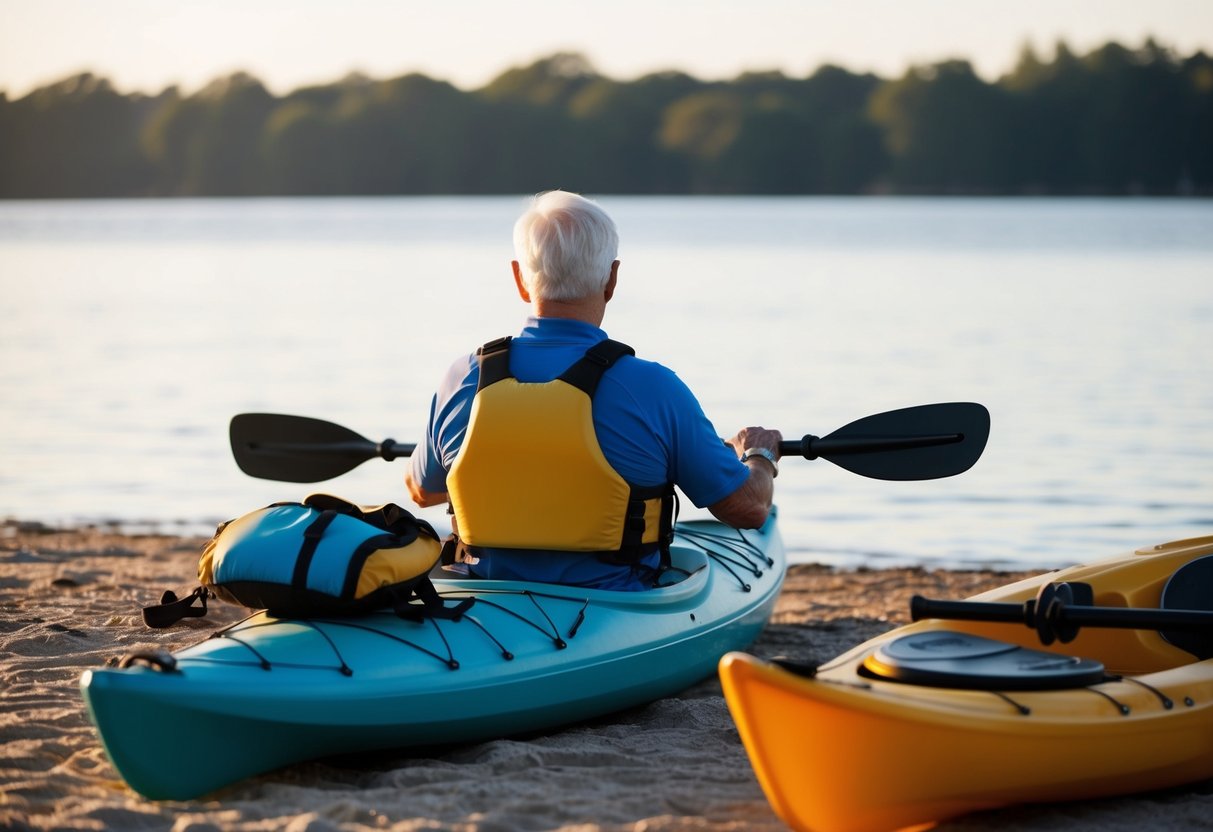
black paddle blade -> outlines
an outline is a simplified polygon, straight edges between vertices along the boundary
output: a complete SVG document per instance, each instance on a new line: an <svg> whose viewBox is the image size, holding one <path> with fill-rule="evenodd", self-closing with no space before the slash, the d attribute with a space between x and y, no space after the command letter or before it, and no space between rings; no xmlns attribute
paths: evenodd
<svg viewBox="0 0 1213 832"><path fill-rule="evenodd" d="M781 453L801 455L808 459L823 458L852 472L869 478L897 481L937 479L957 475L971 468L983 453L989 435L990 418L986 407L976 403L953 402L917 406L880 413L853 422L824 437L807 436L800 442L781 442Z"/></svg>
<svg viewBox="0 0 1213 832"><path fill-rule="evenodd" d="M1213 595L1208 588L1213 587L1213 555L1208 555L1189 562L1175 572L1164 587L1159 606L1169 610L1182 609L1207 611L1208 616L1213 619ZM1213 620L1201 634L1160 628L1162 637L1170 643L1205 660L1213 657Z"/></svg>
<svg viewBox="0 0 1213 832"><path fill-rule="evenodd" d="M287 482L311 483L331 479L347 472L369 459L381 456L388 459L408 455L412 447L396 445L390 440L377 444L340 425L313 418L277 414L247 413L234 416L230 425L230 438L233 455L240 469L249 476Z"/></svg>

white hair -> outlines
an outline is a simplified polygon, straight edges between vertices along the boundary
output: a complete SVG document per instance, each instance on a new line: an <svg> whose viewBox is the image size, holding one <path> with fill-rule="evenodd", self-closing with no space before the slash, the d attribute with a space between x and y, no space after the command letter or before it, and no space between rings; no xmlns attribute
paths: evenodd
<svg viewBox="0 0 1213 832"><path fill-rule="evenodd" d="M614 222L598 204L577 194L556 190L537 195L529 208L514 225L514 247L524 283L532 298L569 301L585 298L604 290L618 252L618 235Z"/></svg>

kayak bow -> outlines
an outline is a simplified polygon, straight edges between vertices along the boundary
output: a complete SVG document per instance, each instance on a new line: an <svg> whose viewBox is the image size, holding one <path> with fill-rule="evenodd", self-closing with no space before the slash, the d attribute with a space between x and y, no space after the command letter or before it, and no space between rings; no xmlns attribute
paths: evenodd
<svg viewBox="0 0 1213 832"><path fill-rule="evenodd" d="M1036 631L1019 622L925 620L882 635L815 669L788 668L741 653L726 654L718 667L727 701L762 787L777 814L795 829L836 832L896 829L1014 803L1074 800L1168 787L1213 777L1213 659L1198 660L1209 644L1207 634L1180 647L1155 630L1121 629L1128 616L1112 617L1114 630L1086 626L1068 642L1042 647ZM1189 607L1198 595L1209 606L1213 537L1170 543L1023 581L970 599L990 606L1023 608L1048 583L1088 584L1096 619L1109 616L1108 609Z"/></svg>

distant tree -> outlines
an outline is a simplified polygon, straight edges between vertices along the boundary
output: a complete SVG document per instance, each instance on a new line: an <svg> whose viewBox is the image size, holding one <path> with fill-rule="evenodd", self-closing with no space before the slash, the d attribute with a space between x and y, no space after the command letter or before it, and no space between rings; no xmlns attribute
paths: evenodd
<svg viewBox="0 0 1213 832"><path fill-rule="evenodd" d="M881 86L872 96L870 113L875 122L885 129L886 145L891 156L893 182L898 191L917 193L980 193L1009 191L1013 183L1009 95L1002 89L985 83L974 73L969 62L956 60L910 70L899 80Z"/></svg>
<svg viewBox="0 0 1213 832"><path fill-rule="evenodd" d="M265 192L266 174L260 150L260 141L266 121L275 104L273 97L258 80L244 73L238 73L211 83L196 96L203 104L203 117L198 152L192 161L196 167L191 173L192 192L207 195L251 195Z"/></svg>
<svg viewBox="0 0 1213 832"><path fill-rule="evenodd" d="M1016 145L1020 155L1022 182L1033 191L1087 193L1176 193L1195 188L1197 182L1211 183L1197 172L1213 152L1196 134L1201 96L1195 94L1185 64L1150 39L1137 51L1112 42L1078 59L1062 42L1052 63L1045 63L1026 49L1016 69L1001 82L1013 95L1017 114Z"/></svg>
<svg viewBox="0 0 1213 832"><path fill-rule="evenodd" d="M20 100L0 102L0 197L103 197L145 192L152 184L152 170L140 152L137 139L143 96L122 96L104 79L85 72L35 90Z"/></svg>
<svg viewBox="0 0 1213 832"><path fill-rule="evenodd" d="M602 143L592 132L592 122L572 116L570 106L580 93L601 78L584 56L573 53L560 53L522 68L507 70L474 95L485 108L490 140L482 146L487 192L529 192L541 187L558 187L588 191L603 178L595 154Z"/></svg>
<svg viewBox="0 0 1213 832"><path fill-rule="evenodd" d="M711 191L730 193L789 194L820 192L821 188L820 173L820 150L818 136L804 113L776 94L769 94L754 102L741 119L738 133L718 158L711 181Z"/></svg>
<svg viewBox="0 0 1213 832"><path fill-rule="evenodd" d="M192 159L199 154L204 111L199 102L182 98L177 88L171 88L162 95L162 104L144 124L141 135L141 144L146 157L156 170L156 192L162 195L176 196L188 194L188 181L192 173Z"/></svg>
<svg viewBox="0 0 1213 832"><path fill-rule="evenodd" d="M740 93L720 86L690 94L670 104L664 113L658 137L662 147L680 152L700 161L712 162L720 158L740 134L746 109L746 101Z"/></svg>
<svg viewBox="0 0 1213 832"><path fill-rule="evenodd" d="M342 168L347 171L349 192L379 194L425 194L466 192L467 184L465 167L474 157L473 149L480 126L474 100L451 85L416 73L348 91L336 109Z"/></svg>
<svg viewBox="0 0 1213 832"><path fill-rule="evenodd" d="M492 101L510 100L526 102L535 106L564 109L575 95L588 84L600 77L588 59L577 53L557 53L524 67L509 69L494 79L479 92L482 98Z"/></svg>
<svg viewBox="0 0 1213 832"><path fill-rule="evenodd" d="M589 176L587 189L594 192L633 193L684 193L688 187L688 163L686 157L663 146L659 140L664 110L673 102L703 87L702 83L681 72L653 73L632 82L621 82L599 77L583 86L568 103L568 115L582 126L582 132L595 149L593 163L586 172Z"/></svg>
<svg viewBox="0 0 1213 832"><path fill-rule="evenodd" d="M1024 45L1015 69L999 82L1010 95L1014 179L1020 192L1043 194L1054 192L1068 193L1082 190L1088 179L1081 166L1075 164L1084 143L1084 117L1076 107L1085 95L1086 79L1080 62L1061 41L1056 48L1056 59L1051 63L1043 61L1030 45Z"/></svg>
<svg viewBox="0 0 1213 832"><path fill-rule="evenodd" d="M870 119L867 111L869 99L882 82L872 74L858 75L838 67L827 65L820 68L798 87L796 94L801 109L811 126L816 157L812 162L817 170L807 185L813 193L861 193L877 188L886 175L889 162L880 127Z"/></svg>
<svg viewBox="0 0 1213 832"><path fill-rule="evenodd" d="M343 193L347 190L348 168L339 141L337 127L329 113L299 97L288 101L275 108L266 122L261 142L261 154L264 159L267 191L275 194L298 195L330 195Z"/></svg>
<svg viewBox="0 0 1213 832"><path fill-rule="evenodd" d="M1199 52L1184 61L1182 70L1184 87L1184 124L1180 163L1181 167L1180 193L1198 192L1213 193L1213 58Z"/></svg>
<svg viewBox="0 0 1213 832"><path fill-rule="evenodd" d="M265 193L270 179L261 154L261 137L267 119L276 101L260 82L245 73L237 73L213 82L189 99L173 96L149 123L144 135L144 147L159 168L161 185L170 193L181 195L218 195L239 196Z"/></svg>

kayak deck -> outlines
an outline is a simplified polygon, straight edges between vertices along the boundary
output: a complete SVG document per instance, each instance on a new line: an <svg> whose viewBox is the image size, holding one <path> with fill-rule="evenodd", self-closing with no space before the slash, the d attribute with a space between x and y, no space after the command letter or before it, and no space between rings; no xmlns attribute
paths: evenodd
<svg viewBox="0 0 1213 832"><path fill-rule="evenodd" d="M1213 660L1197 661L1153 631L1084 629L1073 642L1041 648L1034 631L1020 625L931 620L900 628L868 642L816 669L813 679L743 654L724 656L719 668L728 703L765 793L778 814L794 828L831 832L895 829L1018 802L1063 801L1167 787L1213 777ZM897 638L917 633L967 633L1060 655L1080 656L1102 662L1109 672L1099 683L1058 690L1019 690L928 687L876 678L860 668L876 653ZM1168 577L1191 560L1213 554L1213 538L1157 546L1107 561L1034 578L975 597L984 601L1021 601L1033 597L1042 584L1057 581L1090 582L1099 606L1156 606Z"/></svg>

